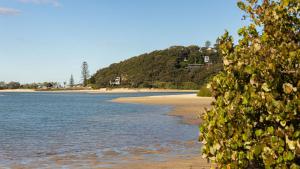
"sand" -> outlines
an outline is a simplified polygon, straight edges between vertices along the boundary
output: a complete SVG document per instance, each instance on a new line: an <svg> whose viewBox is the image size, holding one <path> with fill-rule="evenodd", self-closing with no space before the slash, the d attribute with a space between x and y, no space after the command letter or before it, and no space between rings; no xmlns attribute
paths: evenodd
<svg viewBox="0 0 300 169"><path fill-rule="evenodd" d="M114 102L125 103L132 103L162 105L168 105L173 107L173 110L168 114L182 117L184 123L192 124L193 125L197 125L201 123L201 119L199 118L206 108L210 109L210 105L214 98L208 97L197 97L196 94L186 94L182 95L175 95L159 96L137 97L120 98L113 100ZM112 167L115 169L209 169L213 164L208 163L206 159L203 159L200 153L197 155L191 155L187 158L185 157L170 157L165 161L159 162L155 161L139 160L127 159L128 163Z"/></svg>
<svg viewBox="0 0 300 169"><path fill-rule="evenodd" d="M26 93L31 92L37 92L35 90L31 89L3 89L5 90L0 90L0 94L1 92L4 93L2 92L15 93L24 93L22 92Z"/></svg>
<svg viewBox="0 0 300 169"><path fill-rule="evenodd" d="M213 166L207 162L208 161L204 159L200 156L191 156L187 158L178 158L180 157L175 158L171 158L166 161L160 162L148 161L138 160L129 162L122 165L112 167L111 169L209 169Z"/></svg>
<svg viewBox="0 0 300 169"><path fill-rule="evenodd" d="M161 105L165 105L172 106L173 110L168 114L170 115L179 116L183 118L183 122L185 123L197 125L201 123L200 115L205 111L205 108L210 108L210 105L213 100L213 98L209 97L197 97L196 94L185 94L181 95L172 95L158 96L136 97L120 98L113 100L114 102L125 103L137 103L144 104Z"/></svg>

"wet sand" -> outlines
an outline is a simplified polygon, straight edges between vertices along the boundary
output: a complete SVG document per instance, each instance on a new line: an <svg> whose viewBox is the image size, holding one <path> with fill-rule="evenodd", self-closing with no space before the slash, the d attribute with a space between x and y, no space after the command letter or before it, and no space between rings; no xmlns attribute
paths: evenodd
<svg viewBox="0 0 300 169"><path fill-rule="evenodd" d="M125 103L131 103L160 105L164 105L173 106L173 110L168 114L182 117L184 123L187 123L193 125L197 125L201 123L200 115L205 111L205 108L210 108L210 105L214 98L208 97L197 97L196 94L185 94L183 95L177 95L159 96L137 97L120 98L113 100L114 102ZM127 163L119 165L112 167L115 169L209 169L211 166L211 164L207 162L207 160L201 157L200 151L198 155L194 155L178 157L170 157L163 161L149 161L141 159L137 160L133 159L126 159Z"/></svg>

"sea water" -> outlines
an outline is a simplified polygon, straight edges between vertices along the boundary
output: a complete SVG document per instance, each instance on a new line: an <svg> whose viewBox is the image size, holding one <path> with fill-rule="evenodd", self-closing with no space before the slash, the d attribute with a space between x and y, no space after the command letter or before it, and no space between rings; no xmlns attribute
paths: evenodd
<svg viewBox="0 0 300 169"><path fill-rule="evenodd" d="M78 158L83 156L93 154L97 161L102 162L118 163L122 159L138 153L142 154L146 158L152 158L152 160L158 160L162 158L161 156L180 155L200 152L193 147L187 148L184 144L192 140L197 140L198 131L198 127L180 123L180 119L166 114L173 108L169 106L160 106L137 104L115 103L110 100L121 97L132 97L154 95L162 95L165 93L106 94L58 93L40 93L2 93L0 99L0 167L23 166L36 164L36 167L52 168L66 166L72 162L59 163L53 159L66 156L70 160L73 158L81 159L80 164L88 168L89 161L85 161L86 158ZM162 151L159 153L152 153L150 152Z"/></svg>

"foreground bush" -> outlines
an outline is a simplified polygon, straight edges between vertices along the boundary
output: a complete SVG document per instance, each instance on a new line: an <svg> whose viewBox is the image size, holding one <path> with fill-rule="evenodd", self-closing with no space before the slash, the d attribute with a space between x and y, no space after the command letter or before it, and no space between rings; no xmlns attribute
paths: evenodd
<svg viewBox="0 0 300 169"><path fill-rule="evenodd" d="M200 89L198 93L197 92L197 96L202 97L211 97L212 95L212 94L209 88L208 89L206 85L203 85Z"/></svg>
<svg viewBox="0 0 300 169"><path fill-rule="evenodd" d="M212 92L216 100L213 104L212 109L205 114L203 118L204 122L200 129L200 139L203 143L203 155L217 164L218 168L300 168L300 76L299 72L300 48L300 36L299 32L300 28L299 12L300 8L300 0L266 0L262 1L254 0L248 0L244 2L238 2L238 6L246 12L246 16L250 17L252 24L239 30L240 39L238 45L234 46L232 37L225 33L220 43L220 47L222 51L224 64L224 72L220 73L214 77L211 83Z"/></svg>

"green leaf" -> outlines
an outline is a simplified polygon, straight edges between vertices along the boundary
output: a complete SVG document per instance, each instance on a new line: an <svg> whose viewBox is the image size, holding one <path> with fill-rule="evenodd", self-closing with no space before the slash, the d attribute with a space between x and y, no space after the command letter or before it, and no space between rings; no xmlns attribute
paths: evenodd
<svg viewBox="0 0 300 169"><path fill-rule="evenodd" d="M254 72L254 68L251 66L249 65L245 67L244 71L249 74L253 74Z"/></svg>
<svg viewBox="0 0 300 169"><path fill-rule="evenodd" d="M255 146L254 151L254 153L257 157L262 151L262 146L260 145L256 145L258 146Z"/></svg>
<svg viewBox="0 0 300 169"><path fill-rule="evenodd" d="M263 131L263 130L260 129L255 131L255 135L258 137L262 135Z"/></svg>
<svg viewBox="0 0 300 169"><path fill-rule="evenodd" d="M284 152L284 148L283 147L279 147L278 149L278 153L280 153Z"/></svg>
<svg viewBox="0 0 300 169"><path fill-rule="evenodd" d="M267 128L269 134L273 134L274 132L274 127L272 126Z"/></svg>
<svg viewBox="0 0 300 169"><path fill-rule="evenodd" d="M265 92L267 92L271 91L271 90L268 85L267 83L263 83L262 88Z"/></svg>
<svg viewBox="0 0 300 169"><path fill-rule="evenodd" d="M300 169L300 166L295 163L293 163L290 167L290 169Z"/></svg>
<svg viewBox="0 0 300 169"><path fill-rule="evenodd" d="M283 121L280 121L281 126L285 127L286 125L286 121L282 120Z"/></svg>
<svg viewBox="0 0 300 169"><path fill-rule="evenodd" d="M199 130L202 134L204 131L205 127L201 125L199 128Z"/></svg>
<svg viewBox="0 0 300 169"><path fill-rule="evenodd" d="M290 150L295 150L296 144L296 142L294 141L289 140L288 136L286 136L286 142Z"/></svg>
<svg viewBox="0 0 300 169"><path fill-rule="evenodd" d="M289 161L293 160L295 156L294 155L291 151L287 151L289 152L284 152L284 156L283 154L284 158L285 161Z"/></svg>
<svg viewBox="0 0 300 169"><path fill-rule="evenodd" d="M245 132L242 136L242 139L245 141L249 140L248 139L248 137L246 133Z"/></svg>
<svg viewBox="0 0 300 169"><path fill-rule="evenodd" d="M289 4L289 0L282 0L282 5L284 8L288 6Z"/></svg>
<svg viewBox="0 0 300 169"><path fill-rule="evenodd" d="M245 2L244 4L242 1L238 1L238 3L237 4L240 9L245 10L246 8Z"/></svg>
<svg viewBox="0 0 300 169"><path fill-rule="evenodd" d="M296 131L293 136L295 138L299 138L300 134L300 131Z"/></svg>
<svg viewBox="0 0 300 169"><path fill-rule="evenodd" d="M243 104L244 105L248 104L248 102L247 98L243 97L242 105Z"/></svg>

